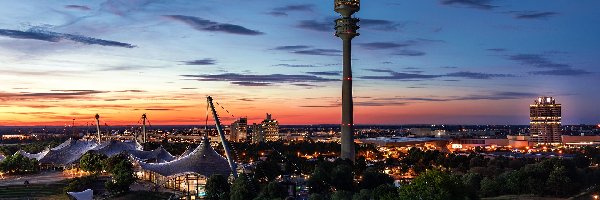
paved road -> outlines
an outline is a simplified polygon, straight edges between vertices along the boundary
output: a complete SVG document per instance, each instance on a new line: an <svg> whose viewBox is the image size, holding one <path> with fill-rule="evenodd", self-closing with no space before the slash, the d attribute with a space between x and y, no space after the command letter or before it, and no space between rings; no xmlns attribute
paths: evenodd
<svg viewBox="0 0 600 200"><path fill-rule="evenodd" d="M23 185L26 180L31 184L44 184L56 182L60 181L65 179L72 178L72 176L65 175L61 172L57 171L52 171L50 172L43 172L38 174L28 175L3 176L5 177L1 178L0 179L0 186L21 185Z"/></svg>

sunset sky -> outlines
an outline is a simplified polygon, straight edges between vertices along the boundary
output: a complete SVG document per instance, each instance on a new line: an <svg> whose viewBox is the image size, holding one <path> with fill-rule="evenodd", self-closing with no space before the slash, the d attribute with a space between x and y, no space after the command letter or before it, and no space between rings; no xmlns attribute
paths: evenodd
<svg viewBox="0 0 600 200"><path fill-rule="evenodd" d="M333 10L333 1L249 0L219 0L41 1L0 1L0 125L69 125L74 117L78 126L92 121L94 114L99 113L108 125L137 124L142 113L147 113L152 124L203 124L206 113L206 96L210 95L233 115L218 107L218 111L227 124L235 117L247 116L250 123L262 120L267 112L283 124L340 124L341 72L341 41L333 35L333 20L338 16ZM353 71L356 124L528 124L529 105L539 96L554 96L563 106L563 124L600 123L600 11L600 0L569 1L565 0L544 1L522 0L501 1L485 0L363 0L356 16L361 19L360 36L353 40Z"/></svg>

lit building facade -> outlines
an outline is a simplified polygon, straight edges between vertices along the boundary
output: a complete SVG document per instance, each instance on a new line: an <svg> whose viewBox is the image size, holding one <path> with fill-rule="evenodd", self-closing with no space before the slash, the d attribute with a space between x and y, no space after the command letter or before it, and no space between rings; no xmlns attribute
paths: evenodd
<svg viewBox="0 0 600 200"><path fill-rule="evenodd" d="M232 141L236 142L245 141L247 138L247 133L248 127L247 122L247 118L243 117L235 121L231 124L231 129L230 136L229 140Z"/></svg>
<svg viewBox="0 0 600 200"><path fill-rule="evenodd" d="M251 139L252 143L256 143L265 142L265 137L264 132L261 125L259 124L253 123L253 125L251 127Z"/></svg>
<svg viewBox="0 0 600 200"><path fill-rule="evenodd" d="M545 144L561 143L561 104L556 104L555 99L551 97L539 97L530 107L530 142Z"/></svg>
<svg viewBox="0 0 600 200"><path fill-rule="evenodd" d="M280 139L279 132L279 124L277 120L273 119L271 114L267 113L266 115L266 119L261 123L261 128L264 133L264 139L267 141L277 141Z"/></svg>

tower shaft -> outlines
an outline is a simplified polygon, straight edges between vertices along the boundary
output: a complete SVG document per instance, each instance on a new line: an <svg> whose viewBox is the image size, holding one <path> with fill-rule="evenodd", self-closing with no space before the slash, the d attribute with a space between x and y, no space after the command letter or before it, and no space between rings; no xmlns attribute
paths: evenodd
<svg viewBox="0 0 600 200"><path fill-rule="evenodd" d="M101 140L101 133L99 125L99 118L100 118L99 114L97 114L95 115L96 123L97 132L98 142L102 141Z"/></svg>
<svg viewBox="0 0 600 200"><path fill-rule="evenodd" d="M147 141L146 125L146 121L147 117L146 114L143 114L142 117L143 121L142 119L143 123L142 129L143 137L143 143L146 143Z"/></svg>
<svg viewBox="0 0 600 200"><path fill-rule="evenodd" d="M355 155L354 142L353 135L354 131L353 116L353 108L352 85L351 56L351 38L347 39L343 39L343 70L342 93L342 114L341 137L341 159L349 159L354 161Z"/></svg>

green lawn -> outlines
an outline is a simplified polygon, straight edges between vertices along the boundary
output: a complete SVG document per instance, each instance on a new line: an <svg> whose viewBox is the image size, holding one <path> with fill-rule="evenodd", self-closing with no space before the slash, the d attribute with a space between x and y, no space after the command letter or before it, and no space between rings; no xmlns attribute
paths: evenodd
<svg viewBox="0 0 600 200"><path fill-rule="evenodd" d="M63 181L55 183L49 184L35 184L27 185L4 186L0 186L0 199L12 199L35 198L45 199L51 197L51 199L68 199L67 194L63 193L63 189L67 184Z"/></svg>
<svg viewBox="0 0 600 200"><path fill-rule="evenodd" d="M67 194L63 192L63 188L67 185L65 181L49 184L32 184L27 186L23 185L11 186L4 186L0 187L0 199L32 199L30 198L39 199L66 200L70 199ZM140 199L144 200L167 199L173 194L169 193L165 193L144 191L134 191L114 197L111 197L111 199L123 200L136 200Z"/></svg>

